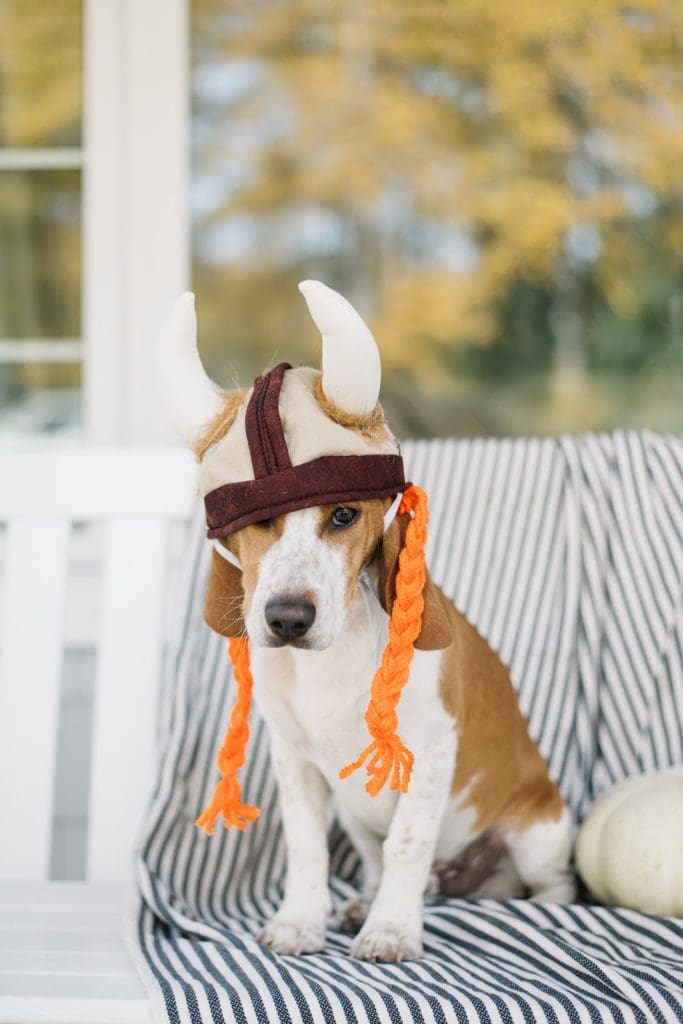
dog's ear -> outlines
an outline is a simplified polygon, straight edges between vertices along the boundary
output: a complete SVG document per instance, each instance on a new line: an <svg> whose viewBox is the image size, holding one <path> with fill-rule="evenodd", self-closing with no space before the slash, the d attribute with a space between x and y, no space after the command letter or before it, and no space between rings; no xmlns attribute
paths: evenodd
<svg viewBox="0 0 683 1024"><path fill-rule="evenodd" d="M415 648L422 650L437 650L447 648L455 639L446 613L440 592L427 572L423 594L424 607L421 631L415 643ZM395 519L383 537L377 554L379 569L378 593L381 605L390 616L395 594L395 585L399 555L404 543L408 520L407 516L400 516Z"/></svg>
<svg viewBox="0 0 683 1024"><path fill-rule="evenodd" d="M204 608L204 619L211 628L221 635L228 638L243 635L246 629L243 614L243 603L242 572L213 550L212 559Z"/></svg>

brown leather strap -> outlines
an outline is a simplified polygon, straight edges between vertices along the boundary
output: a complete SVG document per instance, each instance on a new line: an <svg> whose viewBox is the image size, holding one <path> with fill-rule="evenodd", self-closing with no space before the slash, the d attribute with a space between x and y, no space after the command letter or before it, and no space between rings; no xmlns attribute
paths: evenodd
<svg viewBox="0 0 683 1024"><path fill-rule="evenodd" d="M287 363L281 363L268 373L256 379L251 397L246 410L245 424L247 437L255 479L259 479L292 467L279 413L279 398L285 371L292 367Z"/></svg>
<svg viewBox="0 0 683 1024"><path fill-rule="evenodd" d="M396 455L326 456L252 480L223 485L209 492L204 498L209 538L224 537L247 525L303 508L320 505L394 496L406 490L409 485L405 480L402 458Z"/></svg>

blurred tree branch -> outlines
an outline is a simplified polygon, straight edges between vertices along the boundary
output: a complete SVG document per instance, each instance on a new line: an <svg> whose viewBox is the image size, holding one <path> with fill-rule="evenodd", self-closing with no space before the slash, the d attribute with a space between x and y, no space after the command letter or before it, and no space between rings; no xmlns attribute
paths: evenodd
<svg viewBox="0 0 683 1024"><path fill-rule="evenodd" d="M558 372L583 372L592 352L583 320L584 308L607 307L617 316L636 316L648 300L640 278L654 251L667 273L679 271L683 223L683 7L678 0L649 0L630 6L618 0L519 0L513 7L486 0L423 0L419 3L294 0L277 4L253 0L232 5L232 26L214 35L213 62L248 61L259 66L251 84L213 123L225 138L253 129L239 185L226 190L225 199L207 212L204 226L241 214L266 220L318 208L345 225L347 260L354 261L356 290L362 279L387 361L432 375L455 346L497 343L509 329L509 299L523 283L548 294L546 327L554 339ZM262 281L290 275L277 248L257 247L236 273L260 273ZM196 0L197 27L225 24L225 6L218 0Z"/></svg>

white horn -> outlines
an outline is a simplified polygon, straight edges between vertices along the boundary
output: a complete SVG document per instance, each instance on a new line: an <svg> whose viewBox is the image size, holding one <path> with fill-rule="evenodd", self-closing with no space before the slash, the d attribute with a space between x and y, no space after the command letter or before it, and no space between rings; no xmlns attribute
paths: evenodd
<svg viewBox="0 0 683 1024"><path fill-rule="evenodd" d="M368 327L353 307L342 295L318 281L306 280L298 286L306 301L311 315L322 335L322 386L324 395L347 413L362 415L369 413L375 408L379 394L381 378L381 366L378 348Z"/></svg>
<svg viewBox="0 0 683 1024"><path fill-rule="evenodd" d="M203 428L219 413L221 406L221 391L208 377L201 363L196 342L197 331L193 292L184 292L176 302L162 332L157 351L157 369L161 390L172 421L177 431L186 443L191 444L201 435Z"/></svg>

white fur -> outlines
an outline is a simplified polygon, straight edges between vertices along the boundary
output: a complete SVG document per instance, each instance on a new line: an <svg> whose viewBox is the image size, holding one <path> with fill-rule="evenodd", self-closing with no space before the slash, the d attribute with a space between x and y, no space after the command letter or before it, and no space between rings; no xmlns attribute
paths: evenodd
<svg viewBox="0 0 683 1024"><path fill-rule="evenodd" d="M318 281L307 280L298 285L307 303L310 313L322 335L322 385L324 394L340 408L351 414L367 414L374 409L378 401L381 379L381 363L376 343L368 327L354 308L342 295Z"/></svg>
<svg viewBox="0 0 683 1024"><path fill-rule="evenodd" d="M524 831L507 833L504 837L513 862L522 881L531 889L533 898L541 902L565 903L572 899L574 892L574 883L569 867L572 844L572 824L566 807L560 819L535 823Z"/></svg>

